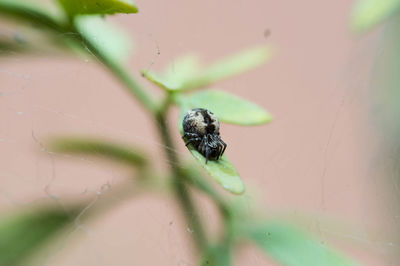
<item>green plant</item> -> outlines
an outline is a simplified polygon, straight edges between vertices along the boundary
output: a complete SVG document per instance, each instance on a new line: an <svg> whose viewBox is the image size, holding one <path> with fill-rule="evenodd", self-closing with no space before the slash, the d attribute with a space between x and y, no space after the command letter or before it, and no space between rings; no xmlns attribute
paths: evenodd
<svg viewBox="0 0 400 266"><path fill-rule="evenodd" d="M35 25L31 39L17 40L10 38L0 39L0 48L5 56L11 51L23 53L46 52L56 46L59 50L86 56L93 56L113 75L118 79L137 101L148 113L158 132L164 148L165 156L170 163L168 174L164 175L154 172L151 159L141 149L107 141L82 138L59 138L49 143L48 148L55 152L76 153L100 157L126 165L134 169L138 187L143 190L152 189L159 183L163 189L169 189L179 202L189 226L193 231L193 240L201 257L201 265L231 265L234 252L241 243L251 240L274 259L286 265L354 265L351 261L290 224L261 219L255 214L245 212L235 201L230 200L216 189L196 167L200 164L223 188L234 194L244 194L245 187L235 168L225 155L219 161L209 161L206 165L204 157L195 150L189 150L197 161L196 166L185 162L177 154L167 121L170 108L174 105L178 106L181 112L180 122L188 109L195 107L202 107L212 110L222 122L246 126L266 124L271 120L271 116L262 108L252 103L223 91L211 90L198 91L209 87L219 81L244 72L264 63L271 55L270 47L261 46L253 48L221 60L210 66L201 66L199 58L193 55L183 57L174 62L174 72L170 66L162 74L144 70L142 75L163 90L164 96L160 99L148 93L127 71L123 61L127 56L129 47L126 36L122 35L104 20L103 16L118 13L136 13L139 9L130 1L108 0L68 0L58 0L59 8L57 17L45 11L44 7L24 4L19 1L10 1L0 0L0 15L21 22L26 25ZM55 208L46 208L0 221L0 265L15 265L25 262L34 250L56 233L73 221L79 207L71 207L69 212ZM205 227L189 188L194 188L207 195L218 208L223 225L223 231L218 239L212 239ZM35 225L40 233L32 235L29 245L21 245L20 237L31 223ZM46 46L38 46L34 41L35 36L40 36L48 41ZM133 193L130 187L125 193Z"/></svg>
<svg viewBox="0 0 400 266"><path fill-rule="evenodd" d="M398 14L400 10L400 0L389 0L385 1L373 0L358 0L355 5L352 13L351 20L351 26L353 31L360 32L365 32L376 26L376 25L385 21Z"/></svg>
<svg viewBox="0 0 400 266"><path fill-rule="evenodd" d="M379 37L379 44L372 49L370 55L373 62L368 79L369 109L372 123L377 125L374 129L379 148L374 152L376 153L374 163L380 161L385 162L385 166L379 169L381 182L380 186L384 189L384 193L388 195L392 195L393 182L399 183L400 177L398 169L399 155L396 151L400 148L399 138L400 132L400 124L398 118L400 114L399 102L400 88L400 78L398 71L400 64L400 34L400 1L396 0L385 1L369 0L357 0L352 16L351 25L353 30L363 38L368 33L374 31L380 33L373 38ZM399 211L399 197L391 197L385 201L385 205L391 204L393 207L390 212L390 215L396 215ZM396 225L387 227L391 229L390 241L399 241L399 231Z"/></svg>

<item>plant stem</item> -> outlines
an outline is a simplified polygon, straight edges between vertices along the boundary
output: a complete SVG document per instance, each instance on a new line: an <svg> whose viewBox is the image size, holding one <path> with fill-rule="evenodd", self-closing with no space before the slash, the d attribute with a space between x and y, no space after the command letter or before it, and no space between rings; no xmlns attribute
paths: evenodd
<svg viewBox="0 0 400 266"><path fill-rule="evenodd" d="M80 38L79 38L91 53L105 65L108 70L112 72L118 79L139 102L144 106L146 110L151 111L149 112L155 115L158 109L158 106L155 101L146 91L142 89L140 85L132 78L130 74L126 72L124 68L118 63L108 58L99 50L96 47L87 37L78 32L75 28L75 30Z"/></svg>
<svg viewBox="0 0 400 266"><path fill-rule="evenodd" d="M183 210L185 216L190 228L193 232L193 238L197 248L202 253L207 249L207 241L205 232L193 200L185 183L185 173L179 168L179 160L174 148L173 142L166 121L166 115L171 103L170 99L171 95L168 95L164 103L157 104L120 65L106 57L84 35L79 34L80 40L91 52L97 58L122 82L137 99L154 117L159 130L160 136L164 144L164 150L167 157L170 162L171 172L173 176L173 186L176 192L176 196Z"/></svg>
<svg viewBox="0 0 400 266"><path fill-rule="evenodd" d="M184 214L191 230L193 231L193 237L197 247L200 252L203 253L207 247L207 241L204 229L192 198L189 192L185 183L185 173L180 169L179 164L179 160L175 151L168 127L166 123L166 117L165 115L167 110L158 114L157 119L159 130L162 140L165 144L164 149L167 157L170 162L171 171L173 175L173 185L175 189L177 198L182 208L183 208Z"/></svg>

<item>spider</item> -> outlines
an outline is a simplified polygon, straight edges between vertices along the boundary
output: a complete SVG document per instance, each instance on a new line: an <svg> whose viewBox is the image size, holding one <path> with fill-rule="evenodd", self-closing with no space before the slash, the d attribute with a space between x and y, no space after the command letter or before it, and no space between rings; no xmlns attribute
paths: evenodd
<svg viewBox="0 0 400 266"><path fill-rule="evenodd" d="M209 160L218 160L223 154L227 146L227 144L221 139L219 131L219 122L217 117L213 113L206 109L200 108L196 108L188 111L183 120L183 127L184 133L182 137L185 141L186 146L192 144L196 150L200 152L206 159L206 165Z"/></svg>

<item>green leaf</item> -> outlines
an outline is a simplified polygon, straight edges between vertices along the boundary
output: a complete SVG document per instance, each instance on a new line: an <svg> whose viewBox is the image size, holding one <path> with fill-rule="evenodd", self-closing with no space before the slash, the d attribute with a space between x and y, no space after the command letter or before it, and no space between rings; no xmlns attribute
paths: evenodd
<svg viewBox="0 0 400 266"><path fill-rule="evenodd" d="M183 84L188 80L189 80L197 75L201 69L199 56L193 55L187 55L174 60L166 69L164 73L158 74L148 70L142 70L142 75L150 81L162 88L167 90L174 91L180 90Z"/></svg>
<svg viewBox="0 0 400 266"><path fill-rule="evenodd" d="M215 245L217 246L212 246L208 249L201 262L201 266L228 266L232 265L232 261L231 257L232 255L232 251L230 247L225 245Z"/></svg>
<svg viewBox="0 0 400 266"><path fill-rule="evenodd" d="M98 16L80 16L75 19L75 24L78 30L94 47L97 50L102 54L109 60L116 62L123 62L128 59L131 51L132 45L127 33L121 31L118 27L114 27L112 24L108 23L102 18Z"/></svg>
<svg viewBox="0 0 400 266"><path fill-rule="evenodd" d="M44 4L43 1L37 0L24 1L18 0L0 0L0 16L11 21L13 28L2 35L0 42L1 56L8 55L15 55L22 52L39 55L52 55L67 51L78 52L82 52L82 44L76 39L74 34L70 34L71 29L66 27L64 22L59 20L61 11L57 6L49 4Z"/></svg>
<svg viewBox="0 0 400 266"><path fill-rule="evenodd" d="M58 0L58 1L64 9L68 15L73 16L80 14L91 14L102 15L120 13L137 13L138 9L136 5L134 5L132 1L126 0Z"/></svg>
<svg viewBox="0 0 400 266"><path fill-rule="evenodd" d="M26 52L30 50L30 47L24 43L19 42L11 39L9 39L3 38L5 39L0 39L0 56L5 56L14 55L14 54Z"/></svg>
<svg viewBox="0 0 400 266"><path fill-rule="evenodd" d="M216 82L230 77L236 75L240 74L249 70L257 67L263 64L268 60L269 60L272 54L270 46L259 46L241 52L235 55L225 58L209 67L200 75L197 78L189 80L184 84L184 89L192 89L204 87Z"/></svg>
<svg viewBox="0 0 400 266"><path fill-rule="evenodd" d="M396 16L389 22L388 22L379 45L379 50L384 51L384 52L377 54L374 61L374 70L371 75L369 86L371 89L371 103L374 110L378 110L372 119L378 123L379 128L382 128L382 138L384 141L382 144L385 150L389 151L400 146L400 120L398 119L400 116L400 107L399 103L400 95L400 76L398 73L400 66L400 16ZM400 178L399 174L396 178Z"/></svg>
<svg viewBox="0 0 400 266"><path fill-rule="evenodd" d="M320 241L313 238L299 229L290 225L273 222L251 226L244 224L244 229L248 237L252 240L264 251L273 258L284 265L291 266L322 266L352 266L357 265L338 252L333 250Z"/></svg>
<svg viewBox="0 0 400 266"><path fill-rule="evenodd" d="M204 178L204 175L198 170L201 170L197 167L197 163L196 165L190 165L192 164L181 167L181 171L185 172L184 176L189 183L198 189L206 194L219 204L225 204L225 199L218 194L214 187L208 180Z"/></svg>
<svg viewBox="0 0 400 266"><path fill-rule="evenodd" d="M147 160L143 152L138 149L133 148L129 148L125 145L109 142L102 140L98 140L78 138L60 138L50 143L51 151L81 154L95 156L104 158L112 160L121 163L127 164L131 166L143 167L143 166L147 165Z"/></svg>
<svg viewBox="0 0 400 266"><path fill-rule="evenodd" d="M202 88L235 75L248 71L265 63L272 55L271 49L267 46L257 46L234 55L225 58L208 67L202 69L198 57L194 56L195 55L186 56L176 60L175 63L168 66L164 73L160 74L145 70L142 71L142 75L152 82L164 89L171 91L178 91Z"/></svg>
<svg viewBox="0 0 400 266"><path fill-rule="evenodd" d="M352 14L351 26L354 31L363 32L371 29L379 23L387 19L391 16L397 13L400 9L400 0L359 0L356 4Z"/></svg>
<svg viewBox="0 0 400 266"><path fill-rule="evenodd" d="M47 55L53 55L67 52L78 51L77 43L68 38L66 38L61 34L32 27L28 27L25 25L15 25L13 29L6 32L0 39L0 56L4 56L27 55L26 54L40 56ZM80 48L79 51L83 51Z"/></svg>
<svg viewBox="0 0 400 266"><path fill-rule="evenodd" d="M187 97L183 96L184 95L177 94L173 99L178 106L179 106L180 110L178 122L178 127L179 131L183 136L183 126L182 124L184 117L188 111L192 109L194 107L191 107L190 102L189 102Z"/></svg>
<svg viewBox="0 0 400 266"><path fill-rule="evenodd" d="M245 187L238 173L235 168L226 156L224 155L217 161L213 160L209 160L206 164L204 155L202 155L190 145L188 147L191 153L197 160L205 169L218 183L222 185L223 188L235 194L241 194L245 192Z"/></svg>
<svg viewBox="0 0 400 266"><path fill-rule="evenodd" d="M177 101L185 113L190 109L195 108L204 108L209 110L215 114L221 122L247 126L266 124L272 120L272 116L265 110L259 106L253 103L226 92L215 90L208 90L206 91L202 91L186 97L182 96Z"/></svg>
<svg viewBox="0 0 400 266"><path fill-rule="evenodd" d="M0 265L19 265L23 262L53 236L68 225L69 225L78 212L77 208L67 213L63 208L50 208L46 209L35 209L25 213L5 218L3 214L0 223Z"/></svg>
<svg viewBox="0 0 400 266"><path fill-rule="evenodd" d="M19 20L32 25L33 26L38 26L58 32L63 32L62 26L60 26L60 23L52 13L51 11L46 8L42 5L36 4L29 1L0 0L0 15Z"/></svg>

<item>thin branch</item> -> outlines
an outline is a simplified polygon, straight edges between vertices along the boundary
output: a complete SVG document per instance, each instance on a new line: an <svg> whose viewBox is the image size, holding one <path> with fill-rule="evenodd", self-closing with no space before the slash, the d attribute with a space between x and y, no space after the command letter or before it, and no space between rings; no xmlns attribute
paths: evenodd
<svg viewBox="0 0 400 266"><path fill-rule="evenodd" d="M83 44L92 54L94 56L101 61L112 74L119 80L138 101L138 102L142 104L144 108L154 114L157 112L158 106L154 99L144 90L141 87L123 67L117 63L113 61L108 59L102 52L98 50L92 42L82 34L76 31L78 35L80 40Z"/></svg>
<svg viewBox="0 0 400 266"><path fill-rule="evenodd" d="M166 117L165 115L167 110L158 113L157 120L161 137L161 138L165 145L164 148L166 155L170 161L175 162L172 164L170 164L172 175L173 173L173 185L175 189L178 201L183 209L185 217L189 225L193 231L193 237L199 251L202 253L205 251L208 245L205 232L196 208L192 198L186 186L185 182L186 180L185 173L180 169L177 155L174 148L172 139L170 135L170 131L166 123Z"/></svg>

